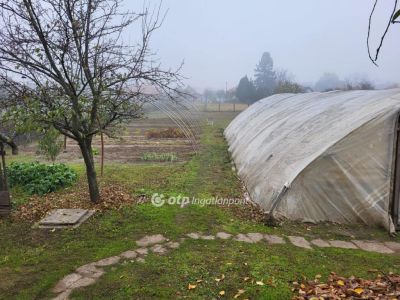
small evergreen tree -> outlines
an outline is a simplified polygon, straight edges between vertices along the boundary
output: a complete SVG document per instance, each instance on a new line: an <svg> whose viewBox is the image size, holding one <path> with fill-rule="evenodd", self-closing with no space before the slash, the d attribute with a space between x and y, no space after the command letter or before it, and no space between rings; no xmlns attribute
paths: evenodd
<svg viewBox="0 0 400 300"><path fill-rule="evenodd" d="M273 69L273 60L269 52L265 52L262 57L255 70L255 85L257 93L259 99L269 96L272 94L276 84L276 80L275 73Z"/></svg>
<svg viewBox="0 0 400 300"><path fill-rule="evenodd" d="M257 100L256 90L254 85L252 81L246 76L240 80L240 81L236 90L236 96L240 103L252 104L253 103Z"/></svg>

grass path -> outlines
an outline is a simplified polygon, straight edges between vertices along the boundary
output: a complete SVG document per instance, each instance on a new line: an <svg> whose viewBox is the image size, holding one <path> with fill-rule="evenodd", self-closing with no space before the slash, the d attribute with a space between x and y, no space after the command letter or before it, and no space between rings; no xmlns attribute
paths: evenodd
<svg viewBox="0 0 400 300"><path fill-rule="evenodd" d="M400 273L400 258L397 256L334 248L319 248L312 251L295 247L289 244L270 247L262 243L255 244L239 243L230 240L222 241L186 240L179 249L161 257L151 254L147 256L145 264L135 262L124 265L111 266L97 284L74 292L72 299L167 299L176 298L205 299L218 298L221 290L225 290L227 299L232 298L240 288L247 291L240 299L291 299L290 282L305 276L312 278L319 273L325 279L332 270L344 276L374 277L368 270L375 269ZM161 234L171 239L176 239L190 232L201 232L212 235L222 231L234 234L252 232L286 235L301 235L309 237L352 239L351 234L359 234L358 238L389 239L382 230L366 230L362 227L334 227L330 225L312 226L289 223L281 228L271 228L245 220L239 219L228 210L215 207L188 206L184 208L166 205L161 208L155 208L148 203L136 206L97 214L80 228L53 232L45 230L32 229L30 224L6 222L0 224L0 299L46 299L57 282L66 275L72 273L79 266L124 252L136 247L135 241L146 235ZM229 117L215 121L215 126L206 128L203 135L201 153L185 164L145 165L111 164L106 167L104 180L124 185L131 193L151 195L156 192L168 195L189 195L199 197L237 197L241 195L241 185L231 168L228 151L220 130L229 122ZM271 283L264 286L254 285L254 279ZM197 288L188 291L188 284L197 283ZM82 166L72 165L82 175ZM223 275L224 279L218 282L214 279Z"/></svg>

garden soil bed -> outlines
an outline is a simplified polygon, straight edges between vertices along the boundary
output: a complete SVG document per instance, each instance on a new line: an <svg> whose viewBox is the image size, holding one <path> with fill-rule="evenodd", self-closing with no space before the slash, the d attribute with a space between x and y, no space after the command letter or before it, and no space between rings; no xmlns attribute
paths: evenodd
<svg viewBox="0 0 400 300"><path fill-rule="evenodd" d="M189 160L195 153L195 146L192 141L186 138L150 138L146 137L146 133L160 130L160 131L178 127L169 119L146 119L136 121L125 128L117 134L118 138L114 138L104 137L105 145L105 162L113 162L128 163L143 162L142 158L145 153L155 152L156 153L172 153L176 154L178 158L177 162L184 162ZM83 162L78 145L75 141L68 139L66 151L59 156L57 162ZM22 154L37 156L38 150L36 142L20 148ZM94 157L97 163L100 159L99 153L101 148L100 137L96 136L93 141L93 147L97 153Z"/></svg>

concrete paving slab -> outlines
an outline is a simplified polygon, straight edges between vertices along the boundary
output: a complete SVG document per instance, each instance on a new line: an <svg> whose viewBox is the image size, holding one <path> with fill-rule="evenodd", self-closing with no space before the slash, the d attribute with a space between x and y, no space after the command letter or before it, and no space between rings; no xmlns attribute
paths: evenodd
<svg viewBox="0 0 400 300"><path fill-rule="evenodd" d="M148 249L146 248L142 248L134 250L140 255L147 255L148 253Z"/></svg>
<svg viewBox="0 0 400 300"><path fill-rule="evenodd" d="M296 236L288 236L289 239L292 244L298 247L306 249L310 249L311 250L312 248L310 244L304 237Z"/></svg>
<svg viewBox="0 0 400 300"><path fill-rule="evenodd" d="M104 267L114 265L118 263L121 259L121 257L119 256L112 256L114 257L109 257L98 261L93 263L95 266Z"/></svg>
<svg viewBox="0 0 400 300"><path fill-rule="evenodd" d="M385 245L386 246L392 250L396 252L400 252L400 243L398 242L386 242L384 243Z"/></svg>
<svg viewBox="0 0 400 300"><path fill-rule="evenodd" d="M57 285L53 288L53 292L55 293L59 293L63 292L67 290L77 281L82 278L82 275L75 273L73 273L66 276L61 280L57 283Z"/></svg>
<svg viewBox="0 0 400 300"><path fill-rule="evenodd" d="M136 258L138 254L137 253L136 251L130 250L131 251L127 251L120 254L122 255L119 255L123 258L128 259L132 259Z"/></svg>
<svg viewBox="0 0 400 300"><path fill-rule="evenodd" d="M188 236L188 237L192 239L200 239L201 235L198 233L190 233L186 235Z"/></svg>
<svg viewBox="0 0 400 300"><path fill-rule="evenodd" d="M96 279L88 277L83 277L75 282L71 285L71 289L75 289L83 287L86 287L91 285L95 283L96 281Z"/></svg>
<svg viewBox="0 0 400 300"><path fill-rule="evenodd" d="M163 245L155 245L150 248L150 250L154 253L160 255L162 255L166 253L167 251L167 249L162 246Z"/></svg>
<svg viewBox="0 0 400 300"><path fill-rule="evenodd" d="M203 235L199 237L202 239L205 240L215 240L215 236L211 235Z"/></svg>
<svg viewBox="0 0 400 300"><path fill-rule="evenodd" d="M94 263L91 263L84 265L76 269L76 272L85 277L89 277L93 278L93 277L97 278L104 274L104 272L101 268L97 268Z"/></svg>
<svg viewBox="0 0 400 300"><path fill-rule="evenodd" d="M358 249L356 245L351 242L338 240L331 240L333 241L329 241L329 242L332 247L346 249Z"/></svg>
<svg viewBox="0 0 400 300"><path fill-rule="evenodd" d="M257 243L264 239L264 238L263 234L259 233L248 233L247 235L253 242Z"/></svg>
<svg viewBox="0 0 400 300"><path fill-rule="evenodd" d="M177 242L171 242L173 241L169 242L165 244L168 248L172 249L176 249L179 248L180 244Z"/></svg>
<svg viewBox="0 0 400 300"><path fill-rule="evenodd" d="M311 245L312 244L318 247L322 248L331 247L330 243L321 239L315 239L311 241Z"/></svg>
<svg viewBox="0 0 400 300"><path fill-rule="evenodd" d="M233 235L228 233L222 232L218 232L216 235L216 237L220 239L227 240L231 238L232 236Z"/></svg>
<svg viewBox="0 0 400 300"><path fill-rule="evenodd" d="M382 243L375 241L369 241L353 240L352 242L357 245L360 249L371 252L375 252L385 254L391 254L395 252L389 248Z"/></svg>
<svg viewBox="0 0 400 300"><path fill-rule="evenodd" d="M74 225L78 223L80 219L84 217L88 212L88 210L82 209L58 209L51 211L44 219L40 221L39 225Z"/></svg>
<svg viewBox="0 0 400 300"><path fill-rule="evenodd" d="M236 241L250 243L256 243L246 235L244 234L238 234L234 240Z"/></svg>
<svg viewBox="0 0 400 300"><path fill-rule="evenodd" d="M77 228L82 224L96 212L94 210L76 209L57 209L50 212L45 218L38 222L35 226L41 228L46 229L46 228L50 229L57 228Z"/></svg>
<svg viewBox="0 0 400 300"><path fill-rule="evenodd" d="M264 237L266 241L270 244L284 244L286 243L284 239L282 237L275 235L271 235L265 234Z"/></svg>
<svg viewBox="0 0 400 300"><path fill-rule="evenodd" d="M65 291L54 298L51 300L69 300L69 297L72 292L73 291L69 289Z"/></svg>

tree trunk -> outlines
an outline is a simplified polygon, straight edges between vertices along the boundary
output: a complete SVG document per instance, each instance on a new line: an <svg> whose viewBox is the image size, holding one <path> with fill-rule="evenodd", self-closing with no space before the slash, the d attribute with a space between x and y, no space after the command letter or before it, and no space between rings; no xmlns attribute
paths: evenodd
<svg viewBox="0 0 400 300"><path fill-rule="evenodd" d="M12 150L12 155L18 155L19 151L18 146L14 143L10 143L12 144L9 144Z"/></svg>
<svg viewBox="0 0 400 300"><path fill-rule="evenodd" d="M92 140L91 138L87 138L78 142L81 150L82 155L84 159L85 164L88 183L90 196L90 200L94 203L96 203L100 202L100 196L96 173L95 168L93 157L92 148Z"/></svg>
<svg viewBox="0 0 400 300"><path fill-rule="evenodd" d="M12 155L17 155L18 153L18 145L15 143L13 139L8 136L4 134L0 133L0 141L4 142L6 144L10 147L12 151Z"/></svg>

